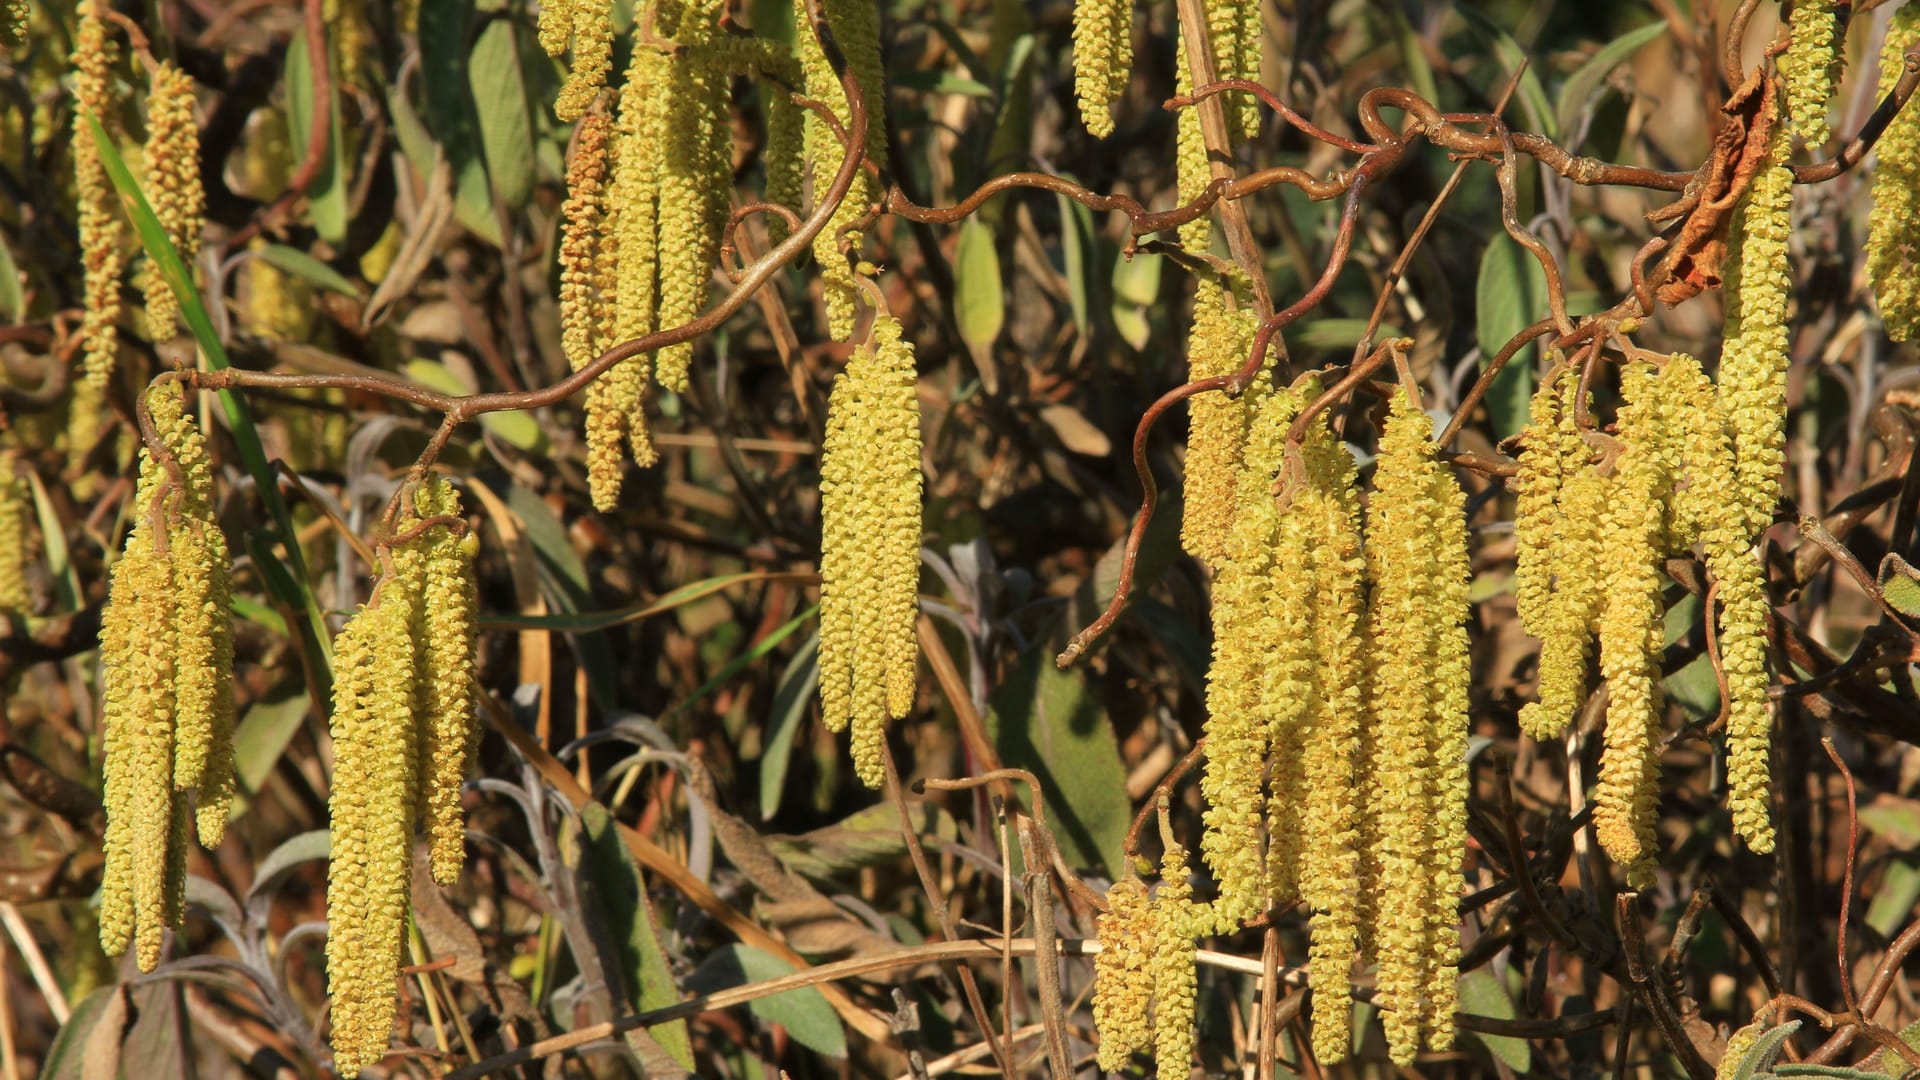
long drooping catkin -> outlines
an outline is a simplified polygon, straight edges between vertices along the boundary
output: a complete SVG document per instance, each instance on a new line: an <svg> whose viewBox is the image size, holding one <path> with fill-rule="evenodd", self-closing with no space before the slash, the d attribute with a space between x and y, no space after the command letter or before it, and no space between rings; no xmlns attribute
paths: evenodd
<svg viewBox="0 0 1920 1080"><path fill-rule="evenodd" d="M555 116L564 123L580 119L592 105L604 85L611 66L613 27L609 0L570 0L550 23L543 8L541 30L543 45L557 37L563 48L567 31L559 28L562 18L570 23L573 49L573 64L555 102ZM555 56L560 49L548 49Z"/></svg>
<svg viewBox="0 0 1920 1080"><path fill-rule="evenodd" d="M111 375L118 347L116 326L121 308L118 284L126 262L121 247L123 228L118 202L87 120L96 119L111 137L115 132L117 110L111 75L117 52L100 11L105 0L83 0L78 10L78 24L73 48L75 109L72 148L76 173L76 208L84 270L84 311L81 330L84 347L85 383L97 397Z"/></svg>
<svg viewBox="0 0 1920 1080"><path fill-rule="evenodd" d="M1463 624L1466 616L1464 515L1457 483L1435 460L1431 421L1403 391L1396 394L1381 443L1374 494L1368 508L1366 548L1369 582L1369 667L1373 720L1371 775L1383 782L1375 792L1379 852L1371 939L1379 962L1377 999L1383 1007L1390 1057L1399 1064L1411 1064L1424 1028L1436 1045L1451 1041L1451 1015L1434 1014L1450 992L1451 959L1457 947L1454 907L1465 820L1465 678L1469 673Z"/></svg>
<svg viewBox="0 0 1920 1080"><path fill-rule="evenodd" d="M346 625L335 640L334 696L331 728L335 752L334 782L329 802L330 826L327 962L335 1070L349 1080L385 1054L395 1013L397 976L404 942L410 887L416 776L414 693L417 596L409 591L409 574L396 573L382 580L373 597Z"/></svg>
<svg viewBox="0 0 1920 1080"><path fill-rule="evenodd" d="M12 614L26 614L31 603L26 574L28 547L28 521L33 513L31 498L19 474L20 452L10 447L0 451L0 619Z"/></svg>
<svg viewBox="0 0 1920 1080"><path fill-rule="evenodd" d="M1877 164L1874 169L1866 269L1888 335L1897 342L1920 338L1920 109L1902 108L1875 145ZM1920 43L1920 5L1908 3L1893 13L1880 63L1878 93L1884 100L1904 73L1905 52Z"/></svg>
<svg viewBox="0 0 1920 1080"><path fill-rule="evenodd" d="M609 224L606 214L607 188L613 123L605 112L591 112L582 118L576 132L574 154L567 171L567 197L562 207L558 301L562 332L562 347L570 368L577 371L599 354L602 304L615 299L599 295L601 259L614 253L603 239Z"/></svg>
<svg viewBox="0 0 1920 1080"><path fill-rule="evenodd" d="M1738 261L1726 287L1727 315L1719 374L1720 399L1733 439L1737 502L1748 534L1757 534L1771 523L1783 476L1789 307L1793 290L1788 255L1793 177L1785 162L1788 149L1786 129L1776 127L1769 149L1769 163L1756 174L1732 227L1738 239Z"/></svg>
<svg viewBox="0 0 1920 1080"><path fill-rule="evenodd" d="M887 716L902 717L912 708L918 651L916 633L921 525L920 430L913 351L896 320L884 315L876 318L870 339L857 349L835 384L830 401L821 471L822 552L819 665L823 719L832 731L852 724L852 754L858 776L870 787L878 788L884 780L883 752Z"/></svg>
<svg viewBox="0 0 1920 1080"><path fill-rule="evenodd" d="M1125 93L1133 65L1132 44L1133 0L1077 0L1074 6L1073 40L1076 96L1083 121L1092 134L1103 139L1113 131L1112 106Z"/></svg>
<svg viewBox="0 0 1920 1080"><path fill-rule="evenodd" d="M1793 5L1790 21L1790 45L1778 58L1777 64L1785 84L1787 112L1793 131L1813 147L1823 144L1831 135L1827 117L1829 101L1833 94L1838 63L1837 18L1832 0L1801 0Z"/></svg>
<svg viewBox="0 0 1920 1080"><path fill-rule="evenodd" d="M478 598L471 565L478 542L471 533L458 534L451 523L431 526L419 535L421 632L417 641L415 665L418 682L415 701L420 782L420 815L430 839L430 867L435 882L446 886L456 881L464 858L464 824L459 795L468 759L480 732L474 719L472 686ZM416 510L419 520L460 519L459 495L445 479L436 479L416 490Z"/></svg>
<svg viewBox="0 0 1920 1080"><path fill-rule="evenodd" d="M1196 980L1196 943L1194 933L1194 914L1186 849L1177 844L1168 844L1160 866L1161 882L1153 897L1150 916L1151 952L1147 963L1153 989L1153 1025L1155 1066L1161 1076L1179 1076L1189 1071L1195 1039Z"/></svg>
<svg viewBox="0 0 1920 1080"><path fill-rule="evenodd" d="M1104 1072L1123 1069L1133 1053L1147 1050L1153 1045L1149 1009L1153 987L1148 965L1152 940L1150 930L1152 911L1145 883L1131 877L1115 883L1108 891L1109 910L1097 919L1097 935L1102 948L1096 959L1092 1012L1099 1035L1098 1065Z"/></svg>
<svg viewBox="0 0 1920 1080"><path fill-rule="evenodd" d="M671 63L666 85L652 90L670 97L670 114L660 174L658 227L659 293L657 323L662 328L690 323L699 315L718 256L721 236L731 205L731 155L729 85L726 69L705 46L704 35L694 35L684 23L680 39L685 48ZM684 391L693 350L691 341L663 347L656 356L656 379L667 390Z"/></svg>
<svg viewBox="0 0 1920 1080"><path fill-rule="evenodd" d="M844 341L853 334L856 299L854 268L863 237L850 227L866 215L881 193L869 172L860 171L845 198L813 243L813 254L819 264L831 338ZM866 109L866 137L862 151L876 166L885 169L887 140L884 86L877 7L866 0L824 0L822 8L833 37L858 81ZM796 47L801 59L807 97L826 103L843 129L850 119L840 82L814 34L806 0L795 0ZM844 157L845 145L822 118L809 111L805 120L805 155L816 200L826 192Z"/></svg>
<svg viewBox="0 0 1920 1080"><path fill-rule="evenodd" d="M1591 623L1600 597L1601 566L1597 551L1599 514L1603 511L1603 480L1588 463L1592 452L1579 428L1579 371L1568 365L1544 382L1534 398L1531 422L1523 434L1516 517L1518 549L1517 608L1526 630L1541 640L1537 701L1523 706L1519 717L1522 729L1535 739L1557 738L1585 699L1587 663L1592 643Z"/></svg>
<svg viewBox="0 0 1920 1080"><path fill-rule="evenodd" d="M198 128L194 117L194 81L170 62L162 62L154 71L147 103L147 140L143 150L146 192L155 214L183 263L193 268L199 249L205 199L201 182ZM180 303L159 272L158 264L149 257L140 279L145 297L150 336L157 342L174 336Z"/></svg>

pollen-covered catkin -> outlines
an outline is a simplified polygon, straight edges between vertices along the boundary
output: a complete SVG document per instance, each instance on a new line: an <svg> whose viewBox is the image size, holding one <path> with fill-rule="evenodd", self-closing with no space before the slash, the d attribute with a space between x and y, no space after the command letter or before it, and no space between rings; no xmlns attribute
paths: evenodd
<svg viewBox="0 0 1920 1080"><path fill-rule="evenodd" d="M27 614L31 603L26 577L28 549L28 521L33 512L32 502L25 483L20 480L18 450L8 448L0 452L0 617Z"/></svg>
<svg viewBox="0 0 1920 1080"><path fill-rule="evenodd" d="M421 816L430 840L430 867L435 882L446 886L456 881L464 858L464 821L459 800L467 762L480 731L474 722L472 687L478 595L471 565L476 545L472 533L460 534L448 523L426 529L417 540L421 559L420 614L421 634L416 647L416 708ZM436 479L418 489L415 496L417 519L460 518L459 494L445 479Z"/></svg>
<svg viewBox="0 0 1920 1080"><path fill-rule="evenodd" d="M194 113L194 81L169 60L155 68L147 102L147 140L143 149L145 188L155 215L184 265L194 267L198 253L205 201L200 172L199 135ZM155 342L173 338L180 308L178 299L159 271L158 264L149 256L141 275L150 335Z"/></svg>
<svg viewBox="0 0 1920 1080"><path fill-rule="evenodd" d="M558 256L559 272L558 305L562 331L562 348L571 369L577 371L598 355L600 306L613 300L598 294L603 231L606 225L606 192L612 122L607 113L595 111L582 118L576 132L574 156L567 171L567 197L562 207L562 232Z"/></svg>
<svg viewBox="0 0 1920 1080"><path fill-rule="evenodd" d="M1076 95L1083 122L1094 136L1104 138L1113 131L1112 106L1125 93L1132 68L1132 0L1075 0L1073 30Z"/></svg>
<svg viewBox="0 0 1920 1080"><path fill-rule="evenodd" d="M870 339L857 349L836 382L830 399L821 469L822 538L819 667L823 720L832 731L852 724L852 754L857 774L872 789L882 786L886 718L903 716L912 708L916 665L921 501L919 410L913 353L896 320L884 315L876 318Z"/></svg>
<svg viewBox="0 0 1920 1080"><path fill-rule="evenodd" d="M6 0L5 4L0 4L0 47L13 48L23 43L27 37L31 12L28 0Z"/></svg>
<svg viewBox="0 0 1920 1080"><path fill-rule="evenodd" d="M863 237L849 228L865 215L881 195L870 173L861 169L842 202L812 245L820 270L831 338L846 341L854 331L856 288L853 269ZM835 40L859 83L867 117L864 155L884 170L887 142L883 72L880 52L878 8L867 0L824 0L821 6ZM825 102L843 128L850 120L841 86L813 31L806 0L795 0L795 32L808 98ZM804 141L814 199L822 199L839 169L847 148L820 116L807 112ZM842 245L850 245L852 258Z"/></svg>
<svg viewBox="0 0 1920 1080"><path fill-rule="evenodd" d="M1201 854L1215 881L1218 893L1209 910L1215 932L1230 932L1265 908L1270 896L1283 902L1294 898L1297 888L1297 833L1290 828L1272 830L1263 860L1260 825L1269 811L1263 795L1263 777L1269 760L1299 765L1298 720L1307 698L1307 674L1286 652L1309 634L1304 548L1277 542L1279 516L1270 488L1284 456L1286 428L1298 409L1298 395L1258 386L1247 395L1256 399L1256 420L1241 463L1239 504L1226 506L1231 529L1213 586L1213 654L1207 682L1207 757L1200 783L1204 804ZM1304 786L1283 775L1273 779L1274 797L1299 800L1282 806L1271 816L1291 818L1304 803ZM1281 567L1280 578L1292 588L1274 596L1274 564L1292 557L1297 565ZM1263 706L1269 684L1278 710L1270 714Z"/></svg>
<svg viewBox="0 0 1920 1080"><path fill-rule="evenodd" d="M1101 951L1096 957L1092 1010L1099 1037L1098 1067L1109 1072L1125 1068L1132 1054L1152 1047L1152 1030L1148 1016L1153 984L1148 968L1151 940L1148 923L1153 914L1145 884L1135 877L1116 882L1108 891L1109 910L1098 917L1096 925Z"/></svg>
<svg viewBox="0 0 1920 1080"><path fill-rule="evenodd" d="M336 637L332 729L335 752L334 782L330 798L330 850L327 957L335 1070L349 1080L385 1054L395 1013L396 986L408 911L415 797L414 667L417 599L408 593L406 575L390 575Z"/></svg>
<svg viewBox="0 0 1920 1080"><path fill-rule="evenodd" d="M805 133L806 115L786 91L776 86L769 89L767 101L766 139L762 155L766 177L764 193L767 202L799 212L802 200L805 158ZM788 234L787 222L781 215L768 215L767 223L770 240L776 244L784 241Z"/></svg>
<svg viewBox="0 0 1920 1080"><path fill-rule="evenodd" d="M1777 64L1785 84L1787 112L1793 131L1811 146L1819 146L1829 139L1828 108L1834 89L1838 60L1837 20L1832 0L1798 0L1793 7L1790 19L1790 41L1788 49L1778 57Z"/></svg>
<svg viewBox="0 0 1920 1080"><path fill-rule="evenodd" d="M1160 866L1161 881L1151 903L1151 952L1148 962L1154 997L1153 1033L1155 1066L1161 1076L1183 1075L1189 1072L1195 1039L1196 979L1196 944L1187 851L1177 844L1168 844Z"/></svg>
<svg viewBox="0 0 1920 1080"><path fill-rule="evenodd" d="M1777 127L1769 146L1769 163L1756 174L1732 227L1739 237L1737 266L1727 285L1727 315L1719 374L1720 400L1733 437L1737 503L1749 535L1756 535L1771 523L1781 487L1784 465L1789 306L1793 290L1788 255L1793 175L1785 163L1788 148L1785 130Z"/></svg>
<svg viewBox="0 0 1920 1080"><path fill-rule="evenodd" d="M1458 486L1435 458L1431 420L1404 391L1396 394L1381 442L1373 496L1367 514L1366 553L1370 586L1368 663L1373 715L1372 775L1394 778L1377 791L1379 877L1371 938L1379 961L1378 1000L1383 1009L1390 1058L1403 1065L1412 1062L1424 1028L1437 1043L1451 1039L1451 1019L1432 1014L1457 945L1455 883L1464 830L1466 657L1465 522Z"/></svg>
<svg viewBox="0 0 1920 1080"><path fill-rule="evenodd" d="M573 26L575 0L542 0L537 20L537 34L540 45L547 54L557 58L566 51Z"/></svg>
<svg viewBox="0 0 1920 1080"><path fill-rule="evenodd" d="M111 73L118 53L100 13L104 0L82 0L73 48L75 109L72 148L76 174L76 205L84 275L84 310L81 329L84 352L85 383L96 395L104 388L112 372L118 348L117 324L121 308L119 286L126 259L121 249L123 227L117 199L87 119L96 118L111 138L115 131L116 104Z"/></svg>
<svg viewBox="0 0 1920 1080"><path fill-rule="evenodd" d="M580 119L592 105L605 83L611 64L613 32L610 0L574 0L569 4L573 51L573 62L567 78L558 95L554 106L555 116L563 123ZM547 36L543 10L542 36Z"/></svg>
<svg viewBox="0 0 1920 1080"><path fill-rule="evenodd" d="M1894 341L1908 341L1920 336L1920 109L1902 108L1876 142L1866 268L1886 330ZM1909 3L1894 11L1881 57L1878 90L1881 100L1890 94L1904 72L1906 50L1920 43L1920 5Z"/></svg>
<svg viewBox="0 0 1920 1080"><path fill-rule="evenodd" d="M1587 463L1592 453L1577 423L1581 404L1578 368L1568 365L1546 381L1535 395L1531 422L1523 434L1515 528L1518 545L1517 608L1525 629L1542 641L1538 669L1538 701L1524 705L1519 716L1522 729L1535 739L1556 738L1586 698L1586 667L1592 644L1590 625L1599 600L1601 568L1596 549L1598 516L1604 507L1603 480Z"/></svg>
<svg viewBox="0 0 1920 1080"><path fill-rule="evenodd" d="M216 727L229 726L232 706L230 610L216 603L216 593L225 594L226 544L212 517L211 465L203 439L173 384L151 390L147 399L153 425L174 459L180 482L162 504L173 583L175 648L174 665L175 722L173 784L182 791L200 787L214 751ZM230 719L223 725L218 717L222 712Z"/></svg>
<svg viewBox="0 0 1920 1080"><path fill-rule="evenodd" d="M1236 399L1220 393L1203 393L1189 399L1190 424L1185 471L1185 496L1181 536L1184 549L1210 565L1217 565L1224 554L1235 508L1234 478L1240 462L1252 405L1248 394ZM1195 380L1230 374L1245 364L1258 323L1250 310L1229 308L1227 290L1216 277L1202 277L1197 286L1188 345L1189 378Z"/></svg>
<svg viewBox="0 0 1920 1080"><path fill-rule="evenodd" d="M657 324L663 328L692 322L700 313L717 259L721 237L731 205L731 126L728 76L703 43L682 41L687 46L671 65L667 84L654 90L668 95L670 115L660 172L658 229L659 287ZM691 341L662 347L655 359L655 375L661 387L684 392L693 350Z"/></svg>
<svg viewBox="0 0 1920 1080"><path fill-rule="evenodd" d="M1698 519L1701 542L1719 605L1716 642L1726 686L1729 802L1736 830L1755 852L1771 852L1775 840L1769 810L1771 706L1767 654L1770 614L1763 565L1736 507L1733 453L1727 430L1711 386L1692 357L1676 356L1670 360L1662 379L1684 379L1689 394L1680 415L1684 422L1686 485L1676 494L1685 514Z"/></svg>
<svg viewBox="0 0 1920 1080"><path fill-rule="evenodd" d="M1622 372L1622 406L1618 420L1620 439L1601 535L1602 564L1608 568L1604 605L1598 620L1601 671L1607 680L1608 700L1600 775L1593 795L1595 831L1604 850L1627 870L1629 886L1638 889L1651 885L1657 844L1654 829L1658 784L1657 736L1660 724L1658 660L1663 641L1661 594L1658 569L1663 531L1663 499L1670 481L1653 446L1664 422L1660 383L1647 365L1630 364Z"/></svg>

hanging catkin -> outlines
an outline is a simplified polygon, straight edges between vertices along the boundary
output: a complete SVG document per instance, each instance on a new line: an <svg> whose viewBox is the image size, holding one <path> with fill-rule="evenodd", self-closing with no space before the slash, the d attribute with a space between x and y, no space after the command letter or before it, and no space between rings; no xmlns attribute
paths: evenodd
<svg viewBox="0 0 1920 1080"><path fill-rule="evenodd" d="M117 324L121 308L119 286L126 259L121 249L123 227L118 201L87 120L96 119L111 139L117 130L117 102L111 78L118 50L107 35L106 21L100 14L104 0L81 0L73 49L75 109L72 148L76 174L76 203L81 252L85 271L81 336L84 343L84 382L96 399L110 378L118 349Z"/></svg>
<svg viewBox="0 0 1920 1080"><path fill-rule="evenodd" d="M194 81L170 62L162 62L154 71L147 103L147 140L143 149L146 192L156 217L183 264L191 270L198 254L205 201L201 180L198 128L194 117ZM161 342L174 336L180 305L172 289L160 274L157 263L149 256L140 278L151 339Z"/></svg>
<svg viewBox="0 0 1920 1080"><path fill-rule="evenodd" d="M1920 335L1920 109L1903 108L1888 125L1875 146L1877 164L1873 173L1866 270L1888 335L1895 341L1909 341ZM1920 43L1920 4L1907 3L1893 13L1880 63L1878 93L1883 100L1904 74L1905 52Z"/></svg>
<svg viewBox="0 0 1920 1080"><path fill-rule="evenodd" d="M1793 5L1790 20L1790 45L1778 58L1777 65L1785 83L1787 113L1793 131L1811 146L1819 146L1829 139L1828 110L1839 62L1836 12L1831 0L1798 0Z"/></svg>
<svg viewBox="0 0 1920 1080"><path fill-rule="evenodd" d="M863 237L850 227L866 215L881 194L870 172L858 171L850 190L812 245L819 266L831 338L845 341L853 334L856 302L855 267ZM823 0L821 6L834 38L858 82L866 111L866 138L861 152L883 170L887 164L887 136L878 11L871 0ZM795 30L808 98L826 103L843 129L850 119L843 90L814 33L806 0L795 0ZM845 154L845 144L820 117L809 111L805 120L804 146L814 200L820 200L827 192Z"/></svg>
<svg viewBox="0 0 1920 1080"><path fill-rule="evenodd" d="M1073 33L1076 94L1082 120L1095 137L1105 138L1113 132L1112 106L1125 94L1133 64L1132 44L1133 0L1075 0Z"/></svg>

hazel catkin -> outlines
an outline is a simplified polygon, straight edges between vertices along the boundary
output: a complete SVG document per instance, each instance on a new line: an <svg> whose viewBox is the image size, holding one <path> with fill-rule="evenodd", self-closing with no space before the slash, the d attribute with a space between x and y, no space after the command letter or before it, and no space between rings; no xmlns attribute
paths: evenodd
<svg viewBox="0 0 1920 1080"><path fill-rule="evenodd" d="M198 254L205 201L200 172L199 135L194 115L194 81L168 60L155 68L147 102L147 140L143 149L146 191L155 215L183 264L191 270ZM174 337L180 308L179 301L150 255L139 279L145 297L149 334L156 342Z"/></svg>
<svg viewBox="0 0 1920 1080"><path fill-rule="evenodd" d="M920 429L913 352L896 320L882 314L836 381L830 400L821 468L822 537L819 665L822 716L831 731L852 725L852 754L857 774L871 789L882 786L885 719L902 717L912 708L918 650L916 633L921 525Z"/></svg>
<svg viewBox="0 0 1920 1080"><path fill-rule="evenodd" d="M579 120L592 105L605 83L611 64L613 37L611 3L607 0L571 0L555 17L553 26L548 26L547 13L543 8L540 31L544 45L557 36L564 41L564 32L557 28L561 19L570 22L573 50L573 61L566 80L557 96L554 108L556 118L563 122Z"/></svg>
<svg viewBox="0 0 1920 1080"><path fill-rule="evenodd" d="M1599 516L1604 507L1604 481L1589 464L1592 452L1577 423L1582 406L1579 369L1570 365L1559 368L1535 393L1531 422L1522 434L1516 517L1518 568L1516 572L1517 609L1525 629L1542 641L1538 666L1538 700L1524 705L1519 718L1522 730L1539 741L1559 736L1585 699L1587 668L1592 642L1590 626L1601 594L1602 569L1597 550Z"/></svg>
<svg viewBox="0 0 1920 1080"><path fill-rule="evenodd" d="M1161 1076L1175 1076L1189 1072L1195 1039L1196 979L1196 944L1193 927L1193 907L1186 849L1177 844L1168 844L1160 866L1161 882L1152 899L1150 917L1151 946L1147 964L1153 990L1153 1026L1155 1066Z"/></svg>
<svg viewBox="0 0 1920 1080"><path fill-rule="evenodd" d="M1778 57L1777 64L1785 85L1787 114L1793 131L1811 146L1820 146L1831 136L1827 114L1834 87L1838 61L1837 19L1832 0L1799 0L1791 7L1789 47Z"/></svg>
<svg viewBox="0 0 1920 1080"><path fill-rule="evenodd" d="M1116 882L1108 891L1109 910L1098 917L1095 930L1102 949L1096 957L1092 1010L1100 1041L1097 1052L1099 1069L1110 1072L1123 1069L1133 1053L1147 1050L1153 1045L1149 1011L1153 986L1148 964L1152 942L1149 924L1152 914L1146 886L1136 877Z"/></svg>
<svg viewBox="0 0 1920 1080"><path fill-rule="evenodd" d="M1788 257L1793 175L1786 163L1786 129L1776 127L1769 148L1769 161L1755 176L1732 226L1738 238L1738 261L1726 287L1727 315L1719 374L1720 399L1733 439L1737 503L1749 534L1756 535L1771 523L1780 492L1784 466L1789 310L1793 290Z"/></svg>
<svg viewBox="0 0 1920 1080"><path fill-rule="evenodd" d="M1902 108L1887 126L1875 146L1877 164L1873 173L1867 261L1867 272L1886 331L1894 341L1909 341L1920 335L1920 109ZM1908 3L1893 12L1880 62L1877 93L1884 101L1905 72L1906 52L1920 42L1920 5Z"/></svg>
<svg viewBox="0 0 1920 1080"><path fill-rule="evenodd" d="M118 349L117 324L121 308L119 285L126 258L121 249L123 224L116 196L87 119L97 119L110 137L115 133L117 109L111 74L119 51L108 36L106 22L100 11L105 0L82 0L73 48L75 110L72 149L76 177L75 188L80 245L84 267L84 311L80 333L83 341L85 384L97 399L111 375Z"/></svg>
<svg viewBox="0 0 1920 1080"><path fill-rule="evenodd" d="M881 193L870 173L861 169L842 202L813 242L813 255L819 264L830 338L846 341L853 334L856 290L854 266L863 237L851 227L866 215ZM884 86L877 8L866 0L824 0L821 6L833 36L859 84L866 111L866 136L861 152L878 167L885 170L887 141ZM842 87L813 30L806 0L795 0L795 30L807 97L826 103L843 129L850 119ZM826 193L843 160L846 147L830 126L809 110L805 119L805 155L816 200Z"/></svg>
<svg viewBox="0 0 1920 1080"><path fill-rule="evenodd" d="M1251 408L1248 394L1236 399L1219 393L1205 393L1189 398L1190 424L1185 471L1185 498L1181 531L1182 547L1209 565L1217 565L1223 557L1235 508L1234 477L1239 466ZM1195 380L1231 374L1246 362L1258 323L1249 309L1229 307L1228 291L1217 278L1203 277L1197 286L1188 343L1189 379Z"/></svg>
<svg viewBox="0 0 1920 1080"><path fill-rule="evenodd" d="M1125 93L1133 65L1132 44L1133 0L1076 0L1073 12L1074 65L1076 94L1081 116L1088 130L1097 137L1104 138L1113 132L1112 106Z"/></svg>
<svg viewBox="0 0 1920 1080"><path fill-rule="evenodd" d="M0 620L12 615L26 615L32 602L27 583L26 567L28 552L28 521L34 512L30 494L19 473L20 452L10 447L0 451Z"/></svg>

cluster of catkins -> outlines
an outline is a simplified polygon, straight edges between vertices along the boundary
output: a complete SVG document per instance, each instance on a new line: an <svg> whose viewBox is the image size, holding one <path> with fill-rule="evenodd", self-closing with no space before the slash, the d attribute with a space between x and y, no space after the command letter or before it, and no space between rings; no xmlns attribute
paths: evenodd
<svg viewBox="0 0 1920 1080"><path fill-rule="evenodd" d="M330 805L331 833L327 953L335 1068L347 1078L384 1055L395 1013L395 983L405 945L415 823L428 834L431 874L443 886L456 880L464 857L460 786L478 729L473 722L472 670L476 623L476 594L471 565L477 543L461 518L458 495L445 479L421 483L380 549L384 571L369 601L349 620L336 639L331 729L336 754Z"/></svg>
<svg viewBox="0 0 1920 1080"><path fill-rule="evenodd" d="M1463 492L1436 454L1431 420L1403 390L1391 403L1363 528L1355 461L1322 420L1307 424L1296 443L1288 438L1299 410L1321 390L1313 378L1285 391L1257 383L1226 516L1231 522L1214 583L1214 655L1209 677L1202 855L1218 889L1210 904L1188 903L1184 859L1162 883L1146 923L1135 912L1139 882L1117 883L1100 935L1128 941L1148 927L1177 939L1152 938L1147 953L1185 956L1185 982L1162 975L1155 980L1155 1052L1162 1069L1184 1070L1191 1036L1163 1032L1170 1016L1191 1027L1191 1005L1172 1002L1163 987L1184 985L1191 996L1191 936L1231 931L1273 907L1298 902L1311 911L1309 965L1315 1054L1325 1063L1344 1059L1351 1041L1351 973L1356 959L1378 965L1377 992L1393 1060L1410 1063L1422 1042L1439 1049L1452 1044L1467 788L1468 562ZM1096 1008L1115 1018L1141 1014L1118 1004L1144 992L1125 962L1113 959L1096 970ZM1137 1033L1101 1028L1119 1061L1139 1044ZM1166 911L1168 889L1187 905L1179 918Z"/></svg>
<svg viewBox="0 0 1920 1080"><path fill-rule="evenodd" d="M174 383L152 388L146 400L159 446L143 449L132 510L134 522L121 557L114 565L101 630L102 719L104 763L103 799L107 812L100 917L101 946L112 956L133 945L140 970L151 971L160 959L165 929L180 926L190 826L209 849L218 845L225 832L232 793L232 641L226 539L214 519L211 467L205 443Z"/></svg>
<svg viewBox="0 0 1920 1080"><path fill-rule="evenodd" d="M893 317L881 315L835 382L829 405L821 470L822 540L819 669L823 721L834 732L851 725L851 751L857 774L870 789L883 784L886 718L903 718L913 705L918 652L916 629L921 536L920 430L913 351Z"/></svg>
<svg viewBox="0 0 1920 1080"><path fill-rule="evenodd" d="M749 73L831 105L843 124L848 119L838 80L817 43L804 2L796 2L798 55L789 55L770 40L735 34L723 26L719 0L657 0L637 16L652 27L652 40L635 39L625 82L610 112L599 102L611 56L611 5L605 0L552 0L540 12L540 40L555 56L572 46L573 68L554 108L562 120L580 120L568 177L560 260L563 349L575 371L618 344L691 322L701 313L732 207L731 79ZM656 461L644 410L654 382L671 391L685 390L693 344L684 342L621 361L587 389L588 472L594 503L603 510L616 505L627 455L644 467ZM798 209L807 179L817 196L825 192L845 150L824 119L802 110L786 92L770 94L764 155L768 201ZM857 252L860 238L848 228L867 214L879 191L864 170L816 243L833 337L846 339L853 330L855 283L849 249ZM871 5L853 0L826 0L827 22L862 86L869 113L865 153L880 163L886 146L877 17Z"/></svg>

